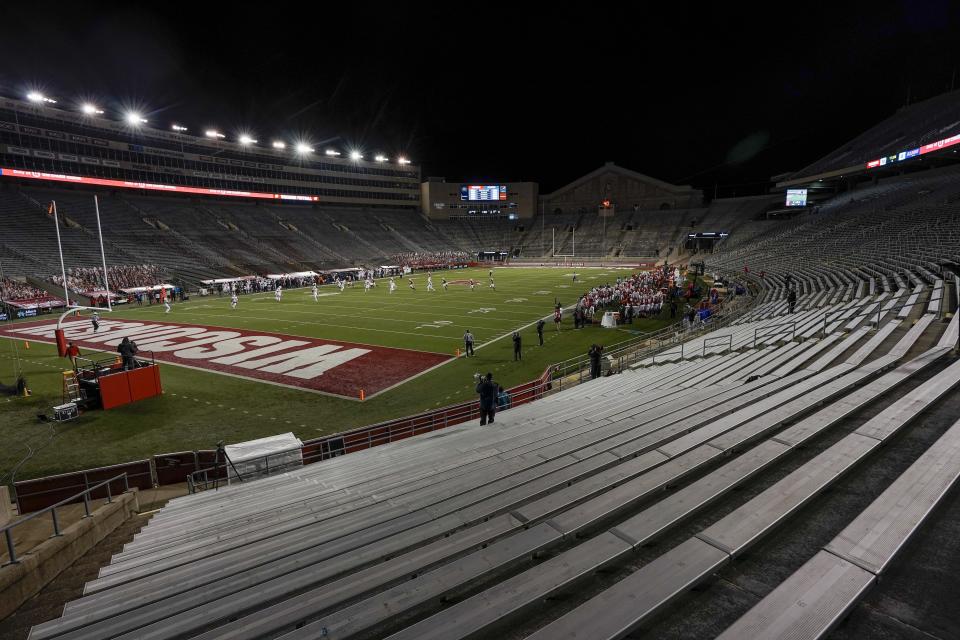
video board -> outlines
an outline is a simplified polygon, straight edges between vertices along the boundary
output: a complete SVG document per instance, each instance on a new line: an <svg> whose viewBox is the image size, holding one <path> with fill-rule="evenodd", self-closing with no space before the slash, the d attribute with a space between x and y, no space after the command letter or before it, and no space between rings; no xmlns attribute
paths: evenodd
<svg viewBox="0 0 960 640"><path fill-rule="evenodd" d="M507 187L504 185L462 185L460 191L460 198L464 201L503 201L507 200Z"/></svg>
<svg viewBox="0 0 960 640"><path fill-rule="evenodd" d="M807 206L807 200L808 190L804 188L805 189L788 189L786 193L786 207L803 207Z"/></svg>

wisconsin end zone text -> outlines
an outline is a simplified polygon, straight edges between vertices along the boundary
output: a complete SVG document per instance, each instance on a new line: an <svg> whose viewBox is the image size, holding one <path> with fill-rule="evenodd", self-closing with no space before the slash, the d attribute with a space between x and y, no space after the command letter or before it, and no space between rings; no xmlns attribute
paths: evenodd
<svg viewBox="0 0 960 640"><path fill-rule="evenodd" d="M279 334L175 323L102 320L96 333L88 320L73 320L62 324L67 339L82 348L113 352L125 336L138 343L141 357L154 357L158 361L355 399L362 389L370 397L451 358L443 354ZM54 342L55 322L17 324L0 330L0 336L15 339Z"/></svg>

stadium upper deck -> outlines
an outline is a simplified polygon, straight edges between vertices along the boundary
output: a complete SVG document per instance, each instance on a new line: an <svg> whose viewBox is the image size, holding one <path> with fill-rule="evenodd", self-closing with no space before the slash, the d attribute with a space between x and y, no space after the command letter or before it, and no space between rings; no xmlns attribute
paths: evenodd
<svg viewBox="0 0 960 640"><path fill-rule="evenodd" d="M420 206L420 168L401 157L392 161L379 154L373 161L350 155L342 158L340 150L313 148L303 143L264 148L249 138L232 143L215 131L206 132L209 137L192 136L181 130L167 131L155 128L137 114L126 114L126 121L112 120L95 113L74 112L45 103L4 98L0 100L0 174L30 178L21 171L64 174L106 186L125 186L111 181L156 184L165 191L209 192L228 196L232 190L261 198L302 200L342 205L382 206L414 209Z"/></svg>
<svg viewBox="0 0 960 640"><path fill-rule="evenodd" d="M899 169L902 162L920 159L930 153L935 153L942 158L941 152L951 147L948 152L952 155L960 142L960 119L957 114L960 103L960 91L951 91L924 101L903 107L890 117L870 128L855 138L802 169L793 173L778 177L780 186L800 184L813 180L834 178L866 171L876 171L888 166Z"/></svg>

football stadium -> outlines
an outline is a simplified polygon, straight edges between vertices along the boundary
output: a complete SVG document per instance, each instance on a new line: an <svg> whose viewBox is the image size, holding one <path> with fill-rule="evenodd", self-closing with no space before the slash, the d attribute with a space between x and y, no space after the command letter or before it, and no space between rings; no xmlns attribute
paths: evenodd
<svg viewBox="0 0 960 640"><path fill-rule="evenodd" d="M207 15L194 27L153 9L117 7L93 16L68 8L47 35L39 9L19 7L0 28L0 544L0 640L210 639L865 639L960 639L960 314L960 93L956 83L956 10L911 5L823 27L818 41L782 41L782 58L746 62L736 45L702 65L727 65L694 101L683 65L636 52L627 24L596 30L594 22L539 16L545 30L512 52L465 50L453 16L346 13L383 43L405 28L409 50L350 52L351 38L339 33L323 44L273 33L246 51L256 20ZM719 51L711 20L699 15L682 41L698 52ZM600 92L555 80L580 65L602 65ZM555 32L598 46L542 58ZM527 54L543 68L538 76L499 66ZM922 47L886 40L866 54L878 33L926 38ZM43 41L51 50L28 60L28 43ZM779 70L799 70L780 87L768 79ZM615 82L636 72L647 92ZM871 80L901 74L895 92ZM307 54L317 45L332 48L322 61ZM296 76L305 86L271 95ZM744 35L773 29L741 24ZM839 85L845 99L822 100Z"/></svg>

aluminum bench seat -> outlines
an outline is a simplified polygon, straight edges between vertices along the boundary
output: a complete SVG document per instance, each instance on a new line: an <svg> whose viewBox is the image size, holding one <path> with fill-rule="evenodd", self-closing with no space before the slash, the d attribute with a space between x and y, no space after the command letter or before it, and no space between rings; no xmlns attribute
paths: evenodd
<svg viewBox="0 0 960 640"><path fill-rule="evenodd" d="M758 605L721 634L716 640L739 640L746 638L761 640L797 640L821 638L842 620L876 580L876 576L854 564L843 560L824 551L820 551L789 579L780 585Z"/></svg>
<svg viewBox="0 0 960 640"><path fill-rule="evenodd" d="M941 279L937 279L935 283L928 303L927 312L930 313L939 313L943 299L944 291L944 281Z"/></svg>
<svg viewBox="0 0 960 640"><path fill-rule="evenodd" d="M622 638L642 622L701 581L705 575L712 574L730 561L729 555L697 538L690 538L600 594L588 602L590 606L575 609L529 636L527 640L557 640L561 639L594 640ZM397 634L396 638L417 637Z"/></svg>
<svg viewBox="0 0 960 640"><path fill-rule="evenodd" d="M790 359L771 371L769 374L775 377L782 377L788 375L801 368L805 368L814 364L811 361L822 352L827 350L834 346L834 343L843 339L844 335L837 333L831 333L824 338L817 341L811 346Z"/></svg>
<svg viewBox="0 0 960 640"><path fill-rule="evenodd" d="M637 546L645 543L683 518L696 511L782 456L792 447L772 440L764 443L714 472L655 504L609 531ZM493 601L504 594L497 586L486 591L475 599L457 605L451 610L436 615L430 622L431 628L443 622L440 627L452 638L465 636L474 628L467 626L464 632L463 621L463 612L474 610L481 606L503 606ZM579 529L566 524L567 518L572 518L580 523L589 522L591 516L575 509L548 521L569 536ZM530 571L541 584L554 571L559 562L552 564L547 563ZM514 590L509 592L512 606L525 603L516 601L520 595ZM424 626L416 625L409 632L426 633ZM549 593L534 593L531 597L538 599ZM576 556L577 550L571 550L568 560ZM830 423L834 423L843 416L835 416ZM406 630L397 637L409 637Z"/></svg>
<svg viewBox="0 0 960 640"><path fill-rule="evenodd" d="M872 433L888 437L948 391L960 381L960 361L945 369L929 387L925 386L911 392L885 409L835 444L691 539L633 573L625 579L529 636L536 639L578 637L579 630L589 629L591 638L598 640L620 638L689 588L707 578L720 564L742 552L812 499L882 442ZM682 589L671 578L672 568L682 565L685 569ZM708 548L719 556L716 564L699 558ZM635 594L644 594L639 601Z"/></svg>
<svg viewBox="0 0 960 640"><path fill-rule="evenodd" d="M913 290L906 302L904 307L898 312L898 317L903 318L907 317L910 313L913 307L917 302L921 293L926 288L922 285L917 285Z"/></svg>
<svg viewBox="0 0 960 640"><path fill-rule="evenodd" d="M230 579L218 581L214 587L197 588L196 583L190 593L159 599L176 582L178 574L175 570L151 587L160 587L161 595L145 587L149 581L131 588L123 585L100 591L101 598L88 599L85 605L70 609L69 624L76 625L77 637L99 637L87 623L102 624L133 637L165 637L200 630L211 621L202 619L204 610L223 612L224 620L238 611L228 601L237 588L255 590L262 585L274 585L277 600L289 597L298 589L312 589L317 581L348 580L351 575L370 570L366 584L369 589L388 587L389 581L416 568L416 554L431 549L424 558L432 558L421 569L437 566L455 577L468 562L439 566L453 555L482 552L471 545L497 545L501 538L503 554L478 561L476 572L487 562L494 568L530 552L513 537L536 528L547 545L553 544L562 533L556 525L579 501L603 498L605 490L558 504L553 512L547 510L540 516L550 522L542 527L519 513L523 507L550 498L561 485L569 481L575 486L641 458L624 459L632 453L604 448L614 443L608 436L625 434L641 427L643 412L637 412L632 419L623 417L620 423L605 418L596 424L580 417L542 424L536 418L523 426L534 426L538 432L528 438L519 427L512 429L507 425L484 431L453 427L452 438L435 438L427 445L398 443L357 459L362 472L345 469L346 463L330 466L343 468L329 481L319 481L320 469L304 469L302 476L288 476L301 484L300 490L338 491L353 486L358 501L364 497L364 487L380 486L379 491L390 491L386 476L370 485L384 461L401 461L404 456L431 448L437 450L429 469L420 474L412 465L400 475L405 486L389 498L399 507L418 510L414 513L384 512L389 518L386 524L373 524L358 515L333 518L327 530L332 537L310 548L310 560L301 565L295 563L305 558L281 555L269 572L259 572L264 557L256 557L257 569L215 597L208 590L216 590ZM724 450L707 443L683 460L689 464L668 467L663 453L651 453L644 461L652 473L664 467L673 473L661 472L666 484L713 459ZM474 487L485 476L481 467L460 473L442 459L453 452L474 452L477 463L501 469L501 480L491 481L490 486ZM213 496L198 500L166 523L171 533L192 517L219 506ZM228 492L240 497L249 491L259 497L263 509L269 509L271 498L285 493L279 483L264 490L233 488ZM628 393L632 381L608 385L597 384L593 389L604 389L595 396L609 400ZM464 483L447 493L447 487L430 486L430 475L447 472ZM373 568L382 565L384 555L397 555L398 562L381 574L382 580L376 586ZM149 605L132 612L130 601L124 602L125 593L151 599ZM118 601L131 612L125 628L119 625L128 614L116 615L118 609L109 608ZM683 427L676 421L677 431L664 430L657 437L675 438ZM506 478L524 479L521 486L511 488ZM755 381L755 392L774 381ZM247 601L252 610L263 604L252 598ZM883 431L877 428L869 437L885 437ZM768 447L779 448L782 443L769 440ZM616 513L616 506L607 502L609 513ZM915 409L915 405L903 405L903 412ZM651 404L653 395L639 393ZM84 617L95 612L99 622ZM726 387L714 394L724 398ZM799 379L812 375L810 371L802 372ZM202 571L202 562L191 570ZM277 548L288 540L276 540ZM181 583L174 586L181 591L186 586ZM341 542L345 536L358 539ZM534 458L545 455L542 463ZM530 530L520 528L529 522Z"/></svg>
<svg viewBox="0 0 960 640"><path fill-rule="evenodd" d="M847 436L826 451L781 480L742 507L729 514L697 535L700 539L733 556L742 554L753 544L816 496L881 443L876 439L854 433Z"/></svg>
<svg viewBox="0 0 960 640"><path fill-rule="evenodd" d="M418 518L416 514L411 514L399 519L391 524L401 527L419 526L428 530L433 530L431 524L423 522ZM243 555L239 555L234 558L234 560L226 565L226 570L230 572L234 571L238 568L235 562L243 559ZM187 586L180 582L174 582L176 589L181 589ZM107 591L103 593L104 597L110 598L114 595L114 591ZM89 600L88 598L87 607L96 605L97 599ZM151 598L163 594L149 589ZM334 539L329 544L337 548L337 543ZM211 574L204 574L204 580L210 579ZM358 540L366 540L361 536ZM320 550L315 550L316 553L320 553ZM264 560L262 557L257 560ZM343 548L342 545L338 548ZM290 549L284 549L287 551ZM221 561L219 564L223 564ZM175 570L173 573L176 574Z"/></svg>
<svg viewBox="0 0 960 640"><path fill-rule="evenodd" d="M807 340L801 343L796 343L792 342L773 353L771 356L762 361L757 363L757 367L739 375L735 380L742 380L753 375L762 376L771 375L774 371L782 366L788 361L804 357L804 353L816 345L820 341L816 340Z"/></svg>
<svg viewBox="0 0 960 640"><path fill-rule="evenodd" d="M665 482L676 479L682 475L684 465L688 465L692 463L698 463L702 464L707 458L700 458L692 454L684 459L680 459L671 467L666 467L662 470L658 470L647 479L649 491L653 491L663 486ZM707 448L703 448L702 452L698 452L701 456L709 453L708 457L712 457L715 453ZM630 493L635 500L638 494L636 487L631 487ZM562 528L564 522L569 522L569 517L560 523ZM389 552L389 547L380 550L382 552ZM184 598L180 598L181 604L178 606L183 607ZM579 517L583 519L582 515L578 514L572 517L575 518ZM661 474L661 479L657 480L657 473ZM214 595L207 590L206 596ZM187 599L186 601L192 603L197 601ZM122 606L126 606L131 603L128 601ZM157 594L151 593L149 597L153 597ZM110 611L108 606L108 611L103 611L100 613L106 613ZM107 591L104 595L108 595L112 592ZM215 586L214 591L219 590ZM635 460L639 462L640 458Z"/></svg>
<svg viewBox="0 0 960 640"><path fill-rule="evenodd" d="M574 557L559 556L544 563L554 565L557 570L546 575L541 582L525 582L508 579L492 588L494 595L489 603L461 611L461 615L452 621L445 619L437 621L429 618L388 637L398 640L402 638L449 640L457 634L473 629L482 628L517 611L517 603L526 603L529 599L528 593L547 593L555 591L592 573L598 568L632 552L632 546L613 534L604 533L579 546L579 553ZM324 629L331 630L339 637L348 637L353 630L349 625L355 622L361 630L370 626L372 616L381 615L384 607L390 607L390 601L383 603L378 601L371 603L361 603L343 612L339 612L330 620L322 619L282 636L286 640L316 638ZM408 591L400 590L395 599L409 599L411 595Z"/></svg>
<svg viewBox="0 0 960 640"><path fill-rule="evenodd" d="M893 559L960 477L960 421L957 421L866 509L825 547L826 551L879 575L889 566Z"/></svg>
<svg viewBox="0 0 960 640"><path fill-rule="evenodd" d="M876 350L876 349L901 324L901 320L897 319L891 319L884 324L870 339L849 357L845 361L850 364L859 365Z"/></svg>
<svg viewBox="0 0 960 640"><path fill-rule="evenodd" d="M859 601L960 477L960 420L946 432L832 541L720 635L718 640L733 640L741 638L784 638L813 640L824 637Z"/></svg>

